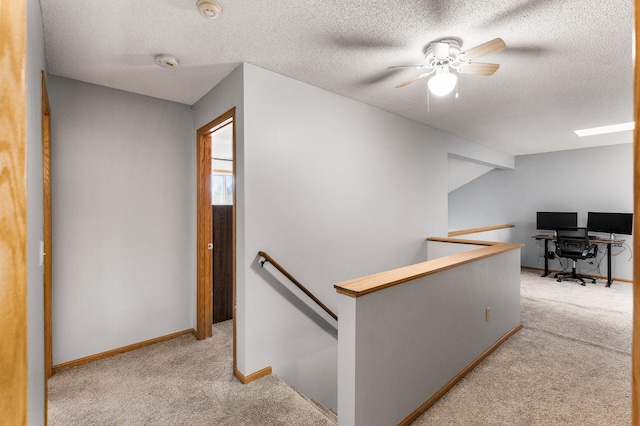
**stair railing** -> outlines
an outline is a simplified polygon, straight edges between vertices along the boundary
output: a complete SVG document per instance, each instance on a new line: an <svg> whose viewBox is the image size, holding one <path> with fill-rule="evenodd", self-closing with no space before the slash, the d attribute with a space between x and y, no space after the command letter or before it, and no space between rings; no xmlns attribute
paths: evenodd
<svg viewBox="0 0 640 426"><path fill-rule="evenodd" d="M288 279L294 284L328 314L337 321L339 317L332 311L314 295L303 285L285 269L268 254L262 251L259 251L258 255L264 259L260 261L261 266L264 267L264 263L269 262Z"/></svg>

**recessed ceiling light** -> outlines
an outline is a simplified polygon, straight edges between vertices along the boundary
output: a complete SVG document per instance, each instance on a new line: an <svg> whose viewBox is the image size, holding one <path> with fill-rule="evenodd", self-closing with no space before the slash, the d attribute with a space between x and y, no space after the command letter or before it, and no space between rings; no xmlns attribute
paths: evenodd
<svg viewBox="0 0 640 426"><path fill-rule="evenodd" d="M159 54L154 57L154 61L158 66L166 68L174 68L178 67L179 63L179 61L174 56L163 54Z"/></svg>
<svg viewBox="0 0 640 426"><path fill-rule="evenodd" d="M221 6L216 2L212 0L198 0L196 4L199 11L204 17L215 19L221 14L222 10Z"/></svg>
<svg viewBox="0 0 640 426"><path fill-rule="evenodd" d="M580 137L588 136L611 133L625 131L634 130L635 126L635 122L627 122L618 124L605 126L586 129L578 130L573 131Z"/></svg>

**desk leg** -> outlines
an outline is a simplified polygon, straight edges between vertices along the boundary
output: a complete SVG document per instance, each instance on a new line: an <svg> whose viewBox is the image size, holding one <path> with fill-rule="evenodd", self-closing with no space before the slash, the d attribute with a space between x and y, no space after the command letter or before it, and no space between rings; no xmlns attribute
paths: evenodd
<svg viewBox="0 0 640 426"><path fill-rule="evenodd" d="M611 251L611 244L607 244L607 282L606 287L610 287L612 283L612 278Z"/></svg>
<svg viewBox="0 0 640 426"><path fill-rule="evenodd" d="M545 277L549 274L548 261L548 244L549 240L548 239L544 239L544 272L542 276L541 274L541 277Z"/></svg>

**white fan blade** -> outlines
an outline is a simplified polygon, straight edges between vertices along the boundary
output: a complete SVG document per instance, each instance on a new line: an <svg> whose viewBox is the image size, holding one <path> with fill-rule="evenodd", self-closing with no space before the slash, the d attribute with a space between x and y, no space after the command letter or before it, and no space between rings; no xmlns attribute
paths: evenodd
<svg viewBox="0 0 640 426"><path fill-rule="evenodd" d="M386 68L389 69L402 69L406 68L415 69L421 69L429 66L427 64L423 64L421 65L415 65L397 66L390 66Z"/></svg>
<svg viewBox="0 0 640 426"><path fill-rule="evenodd" d="M460 73L469 74L478 74L486 76L491 76L499 69L500 65L492 63L471 63L460 65L459 70Z"/></svg>
<svg viewBox="0 0 640 426"><path fill-rule="evenodd" d="M498 52L505 49L506 45L504 41L500 38L496 38L465 51L461 53L457 58L461 61L469 61L491 53Z"/></svg>
<svg viewBox="0 0 640 426"><path fill-rule="evenodd" d="M401 88L406 86L418 80L426 77L433 73L431 72L427 72L422 74L412 79L400 84L395 87L397 88Z"/></svg>

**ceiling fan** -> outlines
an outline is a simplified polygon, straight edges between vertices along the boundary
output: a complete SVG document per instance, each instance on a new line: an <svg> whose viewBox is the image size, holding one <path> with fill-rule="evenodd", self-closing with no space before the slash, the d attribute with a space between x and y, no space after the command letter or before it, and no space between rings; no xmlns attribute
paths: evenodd
<svg viewBox="0 0 640 426"><path fill-rule="evenodd" d="M442 39L430 43L426 51L425 64L405 66L392 66L387 69L410 68L423 69L427 71L395 87L402 88L416 81L433 75L428 82L428 86L431 93L437 96L443 96L449 93L455 88L457 81L456 73L485 75L483 76L492 76L498 69L500 64L475 62L474 60L488 54L501 51L506 48L505 42L499 37L462 52L459 41L454 39Z"/></svg>

